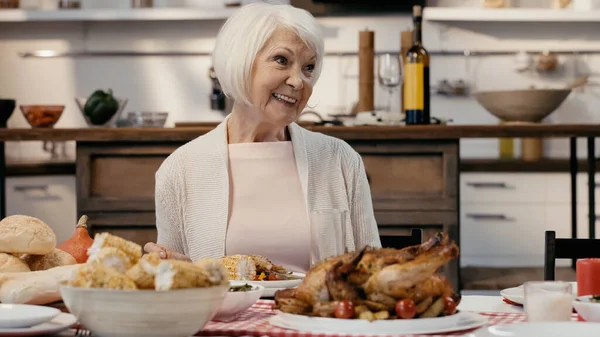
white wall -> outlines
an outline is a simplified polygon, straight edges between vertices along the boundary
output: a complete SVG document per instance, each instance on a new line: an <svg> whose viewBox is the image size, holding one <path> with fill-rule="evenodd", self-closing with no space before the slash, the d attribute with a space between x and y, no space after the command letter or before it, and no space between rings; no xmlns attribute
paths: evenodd
<svg viewBox="0 0 600 337"><path fill-rule="evenodd" d="M2 23L0 31L0 97L16 98L19 104L66 104L66 109L56 127L85 127L85 123L73 100L74 96L84 96L99 88L112 88L118 96L130 99L125 111L140 110L170 111L167 127L178 121L217 121L223 118L222 114L210 110L208 69L211 64L209 56L187 57L117 57L95 58L21 59L18 52L46 49L62 51L75 50L193 51L210 52L221 21L199 22L63 23ZM595 24L536 24L520 25L481 23L448 26L426 23L423 40L430 51L472 49L476 50L563 49L600 49L600 42L594 33L599 27ZM478 57L432 56L432 85L445 78L451 80L464 79L478 90L524 88L532 84L539 86L562 86L575 77L574 62L582 70L593 71L600 65L597 56L561 56L561 70L559 75L548 78L512 71L514 56ZM410 29L411 21L407 15L351 18L320 18L325 28L327 52L356 52L358 42L358 31L367 28L376 32L376 50L400 50L400 31ZM357 78L357 57L328 56L325 61L325 69L309 103L317 111L324 114L348 111L356 101L358 89ZM471 98L453 98L432 95L432 115L452 119L457 124L494 124L498 122ZM600 112L595 109L599 100L597 87L587 87L573 93L548 121L570 123L592 123L600 120ZM7 144L8 161L49 158L39 142L16 142ZM497 141L492 139L462 140L461 157L497 157ZM546 141L546 156L565 158L568 154L568 140ZM478 6L479 0L438 0L431 3L446 6ZM18 108L9 121L9 127L29 127ZM387 92L376 87L376 106L386 105ZM527 0L516 3L525 6L540 6L547 1ZM68 155L74 158L74 144L68 143ZM579 155L585 156L585 142L581 140ZM398 109L399 97L396 91L394 102Z"/></svg>

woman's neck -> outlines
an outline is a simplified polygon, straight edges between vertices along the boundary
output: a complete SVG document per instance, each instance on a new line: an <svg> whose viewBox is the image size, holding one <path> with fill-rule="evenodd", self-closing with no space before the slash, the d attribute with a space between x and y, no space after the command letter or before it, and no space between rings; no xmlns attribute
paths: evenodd
<svg viewBox="0 0 600 337"><path fill-rule="evenodd" d="M256 142L268 142L285 141L289 139L289 137L286 126L282 127L278 125L268 122L261 118L255 118L256 114L249 111L243 111L234 107L228 119L227 126L228 144Z"/></svg>

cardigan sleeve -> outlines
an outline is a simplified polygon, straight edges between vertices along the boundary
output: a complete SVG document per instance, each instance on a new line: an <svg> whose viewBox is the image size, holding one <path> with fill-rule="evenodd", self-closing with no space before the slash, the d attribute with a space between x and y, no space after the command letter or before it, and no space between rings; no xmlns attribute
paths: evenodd
<svg viewBox="0 0 600 337"><path fill-rule="evenodd" d="M183 219L181 210L182 206L180 194L181 189L175 187L178 183L178 177L180 176L177 172L177 167L173 166L168 157L167 159L155 174L155 202L156 224L158 234L157 237L157 243L164 246L173 251L186 255L189 255L183 240Z"/></svg>
<svg viewBox="0 0 600 337"><path fill-rule="evenodd" d="M352 173L353 176L351 189L352 189L349 214L350 214L354 235L355 246L357 250L361 249L367 245L373 248L381 248L381 243L378 228L374 215L370 189L363 161L360 155L356 151L352 150L354 157L354 163Z"/></svg>

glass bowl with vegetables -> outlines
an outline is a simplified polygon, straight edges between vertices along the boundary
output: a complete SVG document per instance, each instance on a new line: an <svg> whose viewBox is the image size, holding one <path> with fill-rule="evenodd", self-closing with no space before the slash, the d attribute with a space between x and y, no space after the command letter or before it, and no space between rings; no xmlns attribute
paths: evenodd
<svg viewBox="0 0 600 337"><path fill-rule="evenodd" d="M87 98L79 97L75 98L76 103L80 111L84 117L89 127L116 127L116 122L127 103L128 100L115 97L111 88L106 91L99 89L95 91Z"/></svg>
<svg viewBox="0 0 600 337"><path fill-rule="evenodd" d="M60 118L65 108L65 105L20 105L19 107L27 121L33 128L50 128L54 126Z"/></svg>

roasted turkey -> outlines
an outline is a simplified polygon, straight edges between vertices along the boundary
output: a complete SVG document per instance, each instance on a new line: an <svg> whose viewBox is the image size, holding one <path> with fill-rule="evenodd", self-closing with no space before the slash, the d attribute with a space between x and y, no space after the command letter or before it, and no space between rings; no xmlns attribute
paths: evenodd
<svg viewBox="0 0 600 337"><path fill-rule="evenodd" d="M394 307L399 300L409 299L425 308L440 299L439 303L449 296L458 303L460 295L454 293L451 284L439 271L448 262L458 257L459 247L443 233L438 233L422 244L399 249L389 248L372 249L367 246L361 250L328 259L314 266L296 289L288 289L277 292L275 296L275 308L288 313L323 316L328 317L332 316L336 304L340 301L347 300L376 312L388 311L394 314Z"/></svg>

